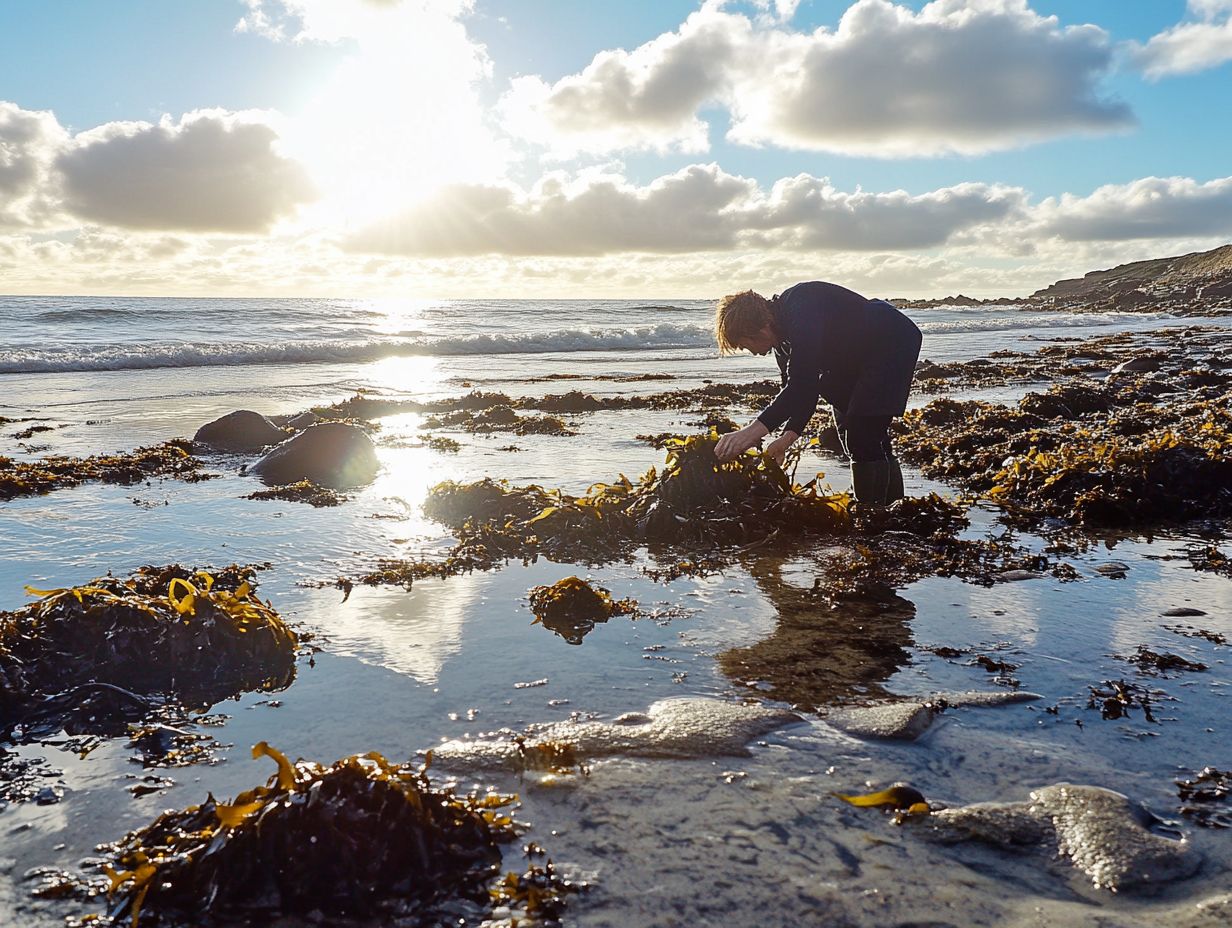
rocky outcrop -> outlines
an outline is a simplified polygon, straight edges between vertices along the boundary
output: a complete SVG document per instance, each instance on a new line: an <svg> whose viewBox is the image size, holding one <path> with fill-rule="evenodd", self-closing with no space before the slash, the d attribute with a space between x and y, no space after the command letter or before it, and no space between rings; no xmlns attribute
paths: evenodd
<svg viewBox="0 0 1232 928"><path fill-rule="evenodd" d="M268 484L283 485L308 480L320 485L336 489L362 485L372 481L380 467L373 443L362 428L346 423L326 422L313 425L271 450L251 467L251 471Z"/></svg>
<svg viewBox="0 0 1232 928"><path fill-rule="evenodd" d="M250 410L237 410L205 424L199 428L193 438L193 442L218 450L239 452L259 450L286 440L289 434L265 416Z"/></svg>

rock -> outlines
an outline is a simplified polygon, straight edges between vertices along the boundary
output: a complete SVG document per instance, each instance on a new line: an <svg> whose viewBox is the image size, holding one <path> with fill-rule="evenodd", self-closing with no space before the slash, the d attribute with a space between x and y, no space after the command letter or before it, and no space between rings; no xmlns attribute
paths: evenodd
<svg viewBox="0 0 1232 928"><path fill-rule="evenodd" d="M1122 577L1128 572L1129 566L1121 562L1114 561L1098 564L1093 568L1095 572L1105 576L1114 577Z"/></svg>
<svg viewBox="0 0 1232 928"><path fill-rule="evenodd" d="M915 740L930 727L935 717L945 708L986 707L1042 699L1038 693L1005 690L941 693L922 699L880 703L867 706L834 710L825 716L825 721L839 730L856 737L898 740Z"/></svg>
<svg viewBox="0 0 1232 928"><path fill-rule="evenodd" d="M372 481L380 467L373 443L364 430L348 423L327 422L313 425L271 450L253 465L251 470L267 483L278 485L293 483L306 479L327 487L338 488L356 486Z"/></svg>
<svg viewBox="0 0 1232 928"><path fill-rule="evenodd" d="M231 451L254 451L284 441L288 434L265 416L250 410L237 410L199 427L192 441L220 450Z"/></svg>
<svg viewBox="0 0 1232 928"><path fill-rule="evenodd" d="M1033 846L1042 851L1054 849L1090 878L1096 887L1116 891L1164 885L1192 875L1201 864L1201 856L1185 841L1165 838L1148 830L1154 820L1149 812L1120 793L1098 787L1060 783L1031 792L1029 803L981 803L959 808L938 810L920 821L925 833L934 839L950 842L972 839L1005 846Z"/></svg>
<svg viewBox="0 0 1232 928"><path fill-rule="evenodd" d="M310 411L305 411L288 419L286 425L295 430L301 431L320 421L320 417L316 414Z"/></svg>
<svg viewBox="0 0 1232 928"><path fill-rule="evenodd" d="M1113 373L1147 373L1156 371L1161 369L1163 365L1159 359L1151 357L1137 357L1125 361L1113 368Z"/></svg>
<svg viewBox="0 0 1232 928"><path fill-rule="evenodd" d="M533 761L537 754L566 757L574 764L612 755L683 758L726 755L748 756L748 740L802 719L794 713L761 705L747 705L705 698L659 700L650 706L647 714L629 713L612 722L590 721L567 721L530 728L523 736L508 731L497 739L446 742L432 749L433 764L449 768L482 769L502 767L517 771L536 766Z"/></svg>
<svg viewBox="0 0 1232 928"><path fill-rule="evenodd" d="M1163 611L1161 615L1167 617L1200 617L1208 614L1203 610L1190 607L1175 607Z"/></svg>
<svg viewBox="0 0 1232 928"><path fill-rule="evenodd" d="M1004 570L995 576L997 580L1003 582L1013 582L1022 581L1040 578L1044 576L1041 572L1021 569Z"/></svg>

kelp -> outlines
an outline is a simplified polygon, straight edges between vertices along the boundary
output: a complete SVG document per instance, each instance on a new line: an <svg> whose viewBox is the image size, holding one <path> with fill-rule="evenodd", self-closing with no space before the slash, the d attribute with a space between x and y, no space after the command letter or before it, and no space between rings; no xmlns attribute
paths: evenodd
<svg viewBox="0 0 1232 928"><path fill-rule="evenodd" d="M1134 682L1122 680L1105 681L1097 686L1089 686L1088 709L1100 709L1102 719L1113 720L1132 717L1132 709L1140 709L1146 722L1159 722L1154 713L1154 701L1163 694Z"/></svg>
<svg viewBox="0 0 1232 928"><path fill-rule="evenodd" d="M213 920L266 924L278 916L317 913L328 917L412 919L419 915L429 922L433 907L465 899L487 912L497 903L519 907L530 917L544 919L558 915L572 886L549 865L500 878L501 846L518 834L508 809L517 797L493 793L460 795L429 783L425 768L392 763L377 753L350 756L327 766L301 760L294 763L263 741L253 748L253 757L269 757L278 767L267 782L223 803L210 795L203 803L168 813L103 850L108 853L109 915L118 925L185 926Z"/></svg>
<svg viewBox="0 0 1232 928"><path fill-rule="evenodd" d="M1183 803L1178 811L1199 826L1215 828L1232 828L1232 771L1225 771L1208 765L1189 779L1176 779L1178 794Z"/></svg>
<svg viewBox="0 0 1232 928"><path fill-rule="evenodd" d="M522 436L537 435L569 436L578 434L564 420L556 416L532 416L520 415L509 405L497 405L481 410L465 409L426 418L421 423L421 428L429 429L440 428L458 428L471 433L508 432Z"/></svg>
<svg viewBox="0 0 1232 928"><path fill-rule="evenodd" d="M1202 672L1208 670L1207 665L1200 662L1191 661L1179 655L1167 652L1158 652L1151 649L1146 646L1140 645L1133 654L1121 659L1133 664L1144 674L1165 674L1170 671Z"/></svg>
<svg viewBox="0 0 1232 928"><path fill-rule="evenodd" d="M595 587L575 576L569 576L549 586L537 586L531 590L528 597L535 621L572 644L581 644L583 639L596 625L607 621L614 616L635 614L637 603L630 599L614 600L609 591L601 587Z"/></svg>
<svg viewBox="0 0 1232 928"><path fill-rule="evenodd" d="M43 805L56 803L64 796L63 771L49 765L44 757L22 757L0 746L0 813L10 803L36 802Z"/></svg>
<svg viewBox="0 0 1232 928"><path fill-rule="evenodd" d="M0 612L0 732L17 725L42 727L69 719L80 725L115 718L143 717L165 697L185 706L205 706L244 690L279 690L293 681L298 638L269 605L256 597L254 570L234 564L213 572L174 565L142 568L126 579L106 575L79 587L44 591L26 588L38 601L12 612Z"/></svg>
<svg viewBox="0 0 1232 928"><path fill-rule="evenodd" d="M45 494L55 490L75 487L87 482L100 482L130 486L154 478L167 477L192 482L208 479L214 475L203 473L203 463L193 455L191 441L174 440L157 445L138 448L132 451L86 457L52 456L36 461L18 461L0 456L0 502L24 496Z"/></svg>
<svg viewBox="0 0 1232 928"><path fill-rule="evenodd" d="M541 556L564 562L602 563L626 557L645 544L677 564L676 551L687 548L690 558L711 562L724 550L728 558L743 547L765 541L781 532L838 535L852 530L851 496L826 492L814 480L802 485L793 483L773 459L751 451L724 465L713 456L718 433L671 440L662 470L651 468L636 484L622 475L613 483L593 484L584 495L574 496L535 485L520 487L489 479L464 484L447 481L432 488L424 505L425 514L451 527L458 542L444 559L437 562L385 560L378 563L378 569L354 579L371 584L392 582L409 585L419 578L448 575L496 567L508 560L532 561Z"/></svg>
<svg viewBox="0 0 1232 928"><path fill-rule="evenodd" d="M1003 506L1008 520L1033 527L1050 517L1089 528L1136 527L1232 516L1232 423L1232 375L1207 370L1191 374L1192 355L1209 342L1193 333L1188 339L1174 338L1176 381L1164 380L1155 374L1127 373L1103 382L1080 376L1061 381L1043 393L1030 393L1013 408L979 401L936 400L902 417L897 445L902 458L921 467L927 477L952 481Z"/></svg>
<svg viewBox="0 0 1232 928"><path fill-rule="evenodd" d="M922 793L913 787L903 784L898 784L881 791L863 795L832 793L834 797L857 807L868 807L927 814L930 810L930 806Z"/></svg>
<svg viewBox="0 0 1232 928"><path fill-rule="evenodd" d="M297 482L254 492L243 497L244 499L259 500L278 500L305 503L317 508L338 506L347 501L347 497L333 489L322 486L308 479L304 479Z"/></svg>

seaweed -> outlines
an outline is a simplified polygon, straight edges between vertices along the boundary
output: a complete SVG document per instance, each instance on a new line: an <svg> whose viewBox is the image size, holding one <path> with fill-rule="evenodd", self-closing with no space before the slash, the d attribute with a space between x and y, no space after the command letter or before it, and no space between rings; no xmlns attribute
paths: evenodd
<svg viewBox="0 0 1232 928"><path fill-rule="evenodd" d="M904 784L897 784L884 790L864 795L832 793L833 796L854 806L879 808L897 811L907 811L914 814L930 812L930 806L922 793L916 789Z"/></svg>
<svg viewBox="0 0 1232 928"><path fill-rule="evenodd" d="M150 824L103 848L111 860L102 867L109 880L110 916L117 924L182 926L220 919L263 923L281 915L410 918L431 916L434 907L466 899L485 912L498 904L522 907L528 917L545 921L559 913L567 893L577 890L550 865L500 878L501 846L516 837L517 829L507 810L517 797L492 793L459 795L450 789L432 787L423 768L392 763L376 753L351 756L326 766L301 760L293 763L263 741L253 748L253 757L271 757L278 769L267 782L223 803L210 796L201 804L165 813Z"/></svg>
<svg viewBox="0 0 1232 928"><path fill-rule="evenodd" d="M605 622L613 616L635 614L637 603L629 599L614 601L607 589L593 586L575 576L569 576L549 586L537 586L529 592L530 605L535 616L535 624L541 624L571 644L579 645L596 624Z"/></svg>
<svg viewBox="0 0 1232 928"><path fill-rule="evenodd" d="M1158 722L1153 711L1153 700L1160 694L1141 685L1123 680L1104 681L1101 685L1088 687L1090 692L1087 709L1099 708L1103 719L1112 720L1131 717L1131 710L1137 708L1141 710L1146 721L1154 723Z"/></svg>
<svg viewBox="0 0 1232 928"><path fill-rule="evenodd" d="M1147 374L1127 374L1105 384L1076 375L1052 386L1046 393L1030 393L1014 407L944 398L907 413L898 426L900 455L932 478L952 481L1003 506L1008 521L1035 527L1049 517L1087 528L1129 527L1229 517L1232 508L1232 410L1232 376L1203 377L1201 383L1184 382L1182 391ZM1173 352L1193 351L1200 342L1171 335Z"/></svg>
<svg viewBox="0 0 1232 928"><path fill-rule="evenodd" d="M1215 828L1232 828L1232 778L1232 771L1224 771L1208 765L1191 778L1176 780L1178 794L1184 804L1178 811L1199 826Z"/></svg>
<svg viewBox="0 0 1232 928"><path fill-rule="evenodd" d="M75 487L87 482L100 482L124 485L132 485L157 477L169 477L190 482L208 479L215 475L202 473L203 463L192 455L192 443L178 439L157 445L138 448L133 451L85 457L53 456L36 461L18 462L6 457L0 457L0 502L25 496L46 494L54 490Z"/></svg>
<svg viewBox="0 0 1232 928"><path fill-rule="evenodd" d="M377 569L355 579L366 584L396 583L408 586L417 579L494 568L508 560L534 561L541 556L564 562L602 563L627 557L640 546L651 545L660 554L686 548L692 558L729 560L749 545L764 542L780 533L838 535L852 530L851 496L826 492L815 481L795 485L773 459L752 451L721 465L714 456L717 432L669 441L663 470L650 469L636 484L622 475L614 482L594 484L580 497L534 485L519 487L488 479L466 484L447 481L432 488L424 505L425 514L451 527L458 542L441 561L382 560Z"/></svg>
<svg viewBox="0 0 1232 928"><path fill-rule="evenodd" d="M9 732L19 723L25 730L54 730L68 723L78 730L144 718L166 701L203 707L244 690L273 690L287 687L294 677L298 638L268 604L256 597L253 569L234 565L213 572L172 565L141 568L127 579L105 576L79 587L45 591L26 589L40 600L13 612L0 612L0 731Z"/></svg>
<svg viewBox="0 0 1232 928"><path fill-rule="evenodd" d="M1191 661L1178 655L1167 652L1157 652L1141 644L1134 654L1122 659L1137 666L1140 672L1147 674L1162 674L1176 670L1183 671L1200 672L1208 670L1207 665L1199 662Z"/></svg>
<svg viewBox="0 0 1232 928"><path fill-rule="evenodd" d="M7 804L32 801L43 805L56 803L62 798L65 786L62 780L63 771L50 766L43 757L22 757L0 746L0 812Z"/></svg>
<svg viewBox="0 0 1232 928"><path fill-rule="evenodd" d="M526 416L518 414L511 406L501 404L479 410L462 409L426 418L421 424L421 428L459 428L471 433L508 432L519 435L544 435L569 436L578 434L557 416Z"/></svg>
<svg viewBox="0 0 1232 928"><path fill-rule="evenodd" d="M426 440L428 447L432 450L445 453L456 453L460 451L462 446L458 441L445 436L428 436Z"/></svg>
<svg viewBox="0 0 1232 928"><path fill-rule="evenodd" d="M338 506L347 500L346 496L334 490L320 485L308 479L304 479L297 482L254 492L242 498L253 500L280 500L305 503L317 508Z"/></svg>

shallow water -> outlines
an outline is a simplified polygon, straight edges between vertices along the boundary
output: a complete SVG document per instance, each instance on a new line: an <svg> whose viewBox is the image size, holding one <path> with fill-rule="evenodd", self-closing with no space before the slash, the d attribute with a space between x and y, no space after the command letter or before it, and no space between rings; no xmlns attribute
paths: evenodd
<svg viewBox="0 0 1232 928"><path fill-rule="evenodd" d="M567 924L1039 925L1085 923L1097 913L1110 925L1187 924L1194 902L1232 889L1230 833L1194 827L1180 818L1174 780L1209 765L1232 768L1230 649L1165 629L1185 623L1232 636L1232 583L1171 558L1186 538L1113 539L1069 559L1082 579L1064 583L1048 578L981 587L936 577L909 585L893 614L801 614L791 594L818 576L817 551L760 549L721 575L654 583L641 572L645 559L593 569L545 561L397 589L339 590L310 586L391 556L443 550L449 539L418 508L431 483L491 476L578 490L661 463L661 454L632 435L690 429L696 413L602 412L576 417L576 438L456 435L463 449L452 455L422 447L416 414L387 417L377 438L383 469L377 480L336 509L241 499L255 484L237 471L248 458L220 456L210 462L218 480L123 487L91 485L0 506L0 608L24 604L23 584L58 587L148 564L265 563L259 592L290 620L318 633L320 651L285 693L246 695L213 708L230 718L214 735L229 745L223 763L164 772L177 782L163 793L133 798L124 789L143 773L119 738L80 759L54 745L22 748L63 769L67 793L55 806L12 805L0 812L0 908L14 924L57 925L72 907L29 900L23 872L38 865L75 866L94 846L150 821L160 810L233 794L266 779L270 762L249 760L248 747L265 739L288 754L325 762L372 749L403 760L446 740L569 718L572 713L609 719L671 697L763 698L832 706L883 693L916 694L1004 687L972 659L981 653L1018 665L1011 676L1042 700L997 708L947 710L917 743L864 742L839 733L816 714L754 742L748 757L599 760L583 775L550 780L487 772L478 781L521 793L528 836L593 888L569 905ZM543 320L562 307L471 306L407 321L351 304L353 316L319 323L318 341L368 338L373 358L112 370L35 370L0 375L9 417L42 416L57 428L18 443L15 423L0 427L0 453L39 456L25 443L71 454L110 451L191 433L205 420L239 407L283 414L363 388L420 399L481 389L533 395L570 391L647 393L773 374L766 359L714 359L704 344L641 351L605 334L607 347L576 353L432 354L420 330L457 348L466 325L511 338L662 325L661 333L705 328L705 303L666 310L630 305L569 306L571 328ZM947 805L1026 799L1030 790L1062 780L1122 790L1179 828L1207 860L1200 874L1145 898L1097 891L1069 865L1042 854L926 843L878 811L848 807L830 795L905 781ZM1087 319L1043 330L1037 315L1000 311L988 319L959 310L927 316L925 355L939 361L979 356L999 347L1028 347L1042 337L1159 326L1161 319ZM600 624L577 646L532 623L526 591L577 572L652 613ZM806 681L741 676L739 655L759 647L842 655ZM1155 724L1141 716L1108 721L1087 706L1090 686L1124 677L1158 689ZM61 357L72 357L71 342L125 345L121 312L80 325L82 311L109 308L75 303L39 331L62 332ZM1122 659L1142 644L1201 661L1209 670L1147 679ZM240 323L212 302L194 334L224 341ZM530 381L564 371L598 377L668 371L675 381ZM293 331L306 310L277 303L243 307ZM810 457L803 466L843 489L847 468L834 458ZM166 348L170 338L150 315L143 357ZM1203 609L1202 618L1165 619L1160 613L1182 605ZM1101 575L1094 568L1114 559L1130 566L1122 579ZM972 534L998 531L989 512L975 511ZM415 342L416 354L388 354L394 337ZM940 645L970 650L947 660L924 649ZM908 473L909 491L938 488Z"/></svg>

